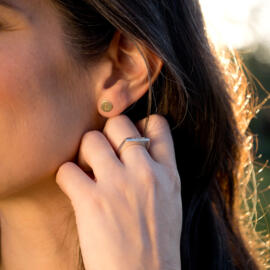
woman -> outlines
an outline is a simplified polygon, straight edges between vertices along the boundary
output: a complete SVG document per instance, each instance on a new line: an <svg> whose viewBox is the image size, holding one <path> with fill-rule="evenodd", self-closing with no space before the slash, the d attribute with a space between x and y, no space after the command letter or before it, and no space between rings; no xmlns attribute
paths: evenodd
<svg viewBox="0 0 270 270"><path fill-rule="evenodd" d="M241 195L240 184L250 153L246 148L249 138L246 133L247 123L251 116L240 109L246 101L246 83L243 73L239 71L237 79L221 62L207 38L199 4L196 0L163 1L149 0L132 1L124 0L1 0L0 5L1 30L0 34L1 156L0 216L1 220L1 270L26 269L197 269L259 269L261 261L257 255L255 246L250 246L245 234L238 210ZM124 140L129 137L145 137L150 139L150 145L132 144ZM229 68L238 67L231 62Z"/></svg>

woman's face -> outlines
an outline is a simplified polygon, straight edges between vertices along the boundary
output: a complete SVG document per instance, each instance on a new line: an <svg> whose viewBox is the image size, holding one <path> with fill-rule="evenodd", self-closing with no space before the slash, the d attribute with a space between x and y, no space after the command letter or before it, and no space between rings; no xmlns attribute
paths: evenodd
<svg viewBox="0 0 270 270"><path fill-rule="evenodd" d="M24 191L34 184L38 184L52 178L60 165L75 155L81 137L86 131L97 127L99 121L94 94L96 76L91 77L91 70L87 72L87 76L75 65L63 40L63 32L60 26L60 20L56 10L45 0L6 0L6 2L15 6L13 8L7 6L0 0L0 132L1 136L0 145L0 199Z"/></svg>

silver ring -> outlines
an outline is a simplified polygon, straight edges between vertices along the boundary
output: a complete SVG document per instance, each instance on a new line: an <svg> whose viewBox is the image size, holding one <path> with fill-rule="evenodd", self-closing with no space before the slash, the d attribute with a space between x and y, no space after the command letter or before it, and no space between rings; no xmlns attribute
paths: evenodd
<svg viewBox="0 0 270 270"><path fill-rule="evenodd" d="M124 144L129 144L127 145L133 144L137 144L145 146L147 150L149 149L150 145L150 138L144 137L128 137L126 138L125 138L119 146L117 150L118 155L119 154L121 149L123 148Z"/></svg>

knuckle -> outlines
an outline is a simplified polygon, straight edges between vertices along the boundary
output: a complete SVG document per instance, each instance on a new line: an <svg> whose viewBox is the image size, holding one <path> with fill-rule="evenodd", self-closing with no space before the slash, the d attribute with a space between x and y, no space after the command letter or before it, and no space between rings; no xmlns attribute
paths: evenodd
<svg viewBox="0 0 270 270"><path fill-rule="evenodd" d="M181 181L180 176L178 172L177 168L168 167L163 165L161 165L163 170L164 170L165 174L166 175L167 175L170 182L173 183L174 188L178 191L179 189L181 192Z"/></svg>
<svg viewBox="0 0 270 270"><path fill-rule="evenodd" d="M152 114L149 118L149 123L151 123L155 125L165 126L169 127L169 124L166 118L163 116L159 114Z"/></svg>
<svg viewBox="0 0 270 270"><path fill-rule="evenodd" d="M154 167L149 163L147 162L142 165L140 169L140 176L143 181L151 185L155 183L157 179L156 173Z"/></svg>
<svg viewBox="0 0 270 270"><path fill-rule="evenodd" d="M158 114L154 114L149 117L149 135L150 137L155 135L160 132L166 130L169 132L170 131L170 127L168 122L164 116Z"/></svg>
<svg viewBox="0 0 270 270"><path fill-rule="evenodd" d="M101 199L101 197L95 194L93 195L91 195L91 207L97 211L98 213L102 213L101 212L104 208L104 200Z"/></svg>
<svg viewBox="0 0 270 270"><path fill-rule="evenodd" d="M116 183L117 189L119 192L119 194L126 196L124 197L129 197L130 195L129 196L130 191L130 187L128 183L126 182L128 181L119 181ZM119 195L116 197L120 197Z"/></svg>
<svg viewBox="0 0 270 270"><path fill-rule="evenodd" d="M178 192L181 192L181 181L180 176L177 169L169 168L166 167L165 169L167 170L167 174L169 177L169 178L173 184L174 189Z"/></svg>
<svg viewBox="0 0 270 270"><path fill-rule="evenodd" d="M176 191L181 193L181 182L180 177L179 177L175 179L175 189Z"/></svg>

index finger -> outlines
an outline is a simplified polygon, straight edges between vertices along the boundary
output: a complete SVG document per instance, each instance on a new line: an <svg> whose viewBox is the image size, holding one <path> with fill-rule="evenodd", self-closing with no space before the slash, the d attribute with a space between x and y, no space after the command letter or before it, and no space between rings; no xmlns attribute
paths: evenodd
<svg viewBox="0 0 270 270"><path fill-rule="evenodd" d="M149 118L148 126L144 135L145 136L150 138L150 145L149 152L154 160L155 160L159 163L166 165L167 167L177 169L176 162L175 153L173 139L171 133L169 124L166 119L166 118L161 115L157 114L151 114ZM136 123L136 127L137 127L141 134L143 134L144 129L147 118L144 118Z"/></svg>

